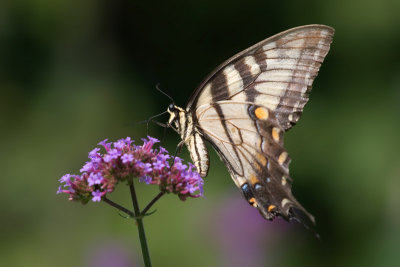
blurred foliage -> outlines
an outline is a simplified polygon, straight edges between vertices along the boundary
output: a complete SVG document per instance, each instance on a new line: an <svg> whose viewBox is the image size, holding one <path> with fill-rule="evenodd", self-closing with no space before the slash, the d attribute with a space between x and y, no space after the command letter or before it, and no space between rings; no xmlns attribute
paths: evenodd
<svg viewBox="0 0 400 267"><path fill-rule="evenodd" d="M192 91L205 75L226 58L266 37L295 26L316 23L330 25L336 29L334 41L314 86L310 101L299 124L285 136L286 146L292 157L291 174L294 179L294 194L317 219L322 241L315 240L310 233L292 224L266 222L260 227L256 210L247 205L230 179L226 169L212 150L211 169L205 185L206 198L181 202L174 196L167 196L156 205L157 212L144 220L154 266L228 266L226 259L230 253L224 245L223 238L232 237L232 243L241 243L246 236L240 235L242 230L255 228L264 239L256 246L262 253L257 266L399 266L398 245L400 241L400 158L399 154L400 44L400 0L279 1L229 0L168 1L44 0L0 1L0 122L2 126L0 139L2 172L0 266L95 266L101 252L111 244L124 248L120 255L127 256L126 262L141 264L140 249L134 224L103 203L83 205L68 202L65 196L56 195L58 179L67 172L78 173L90 150L103 138L114 140L128 136L138 139L146 135L146 125L139 122L165 110L170 101L154 89L156 83L161 82L161 88L173 96L177 104L184 106ZM173 152L180 138L169 130L162 144ZM155 189L140 185L140 200L143 204L156 194ZM129 207L129 196L122 186L112 197ZM279 231L272 236L266 234L283 225L290 225L295 231ZM149 134L162 138L163 130L151 124ZM240 221L237 230L219 235L228 226ZM223 216L231 203L238 216ZM243 248L235 255L250 256ZM245 210L255 216L240 216Z"/></svg>

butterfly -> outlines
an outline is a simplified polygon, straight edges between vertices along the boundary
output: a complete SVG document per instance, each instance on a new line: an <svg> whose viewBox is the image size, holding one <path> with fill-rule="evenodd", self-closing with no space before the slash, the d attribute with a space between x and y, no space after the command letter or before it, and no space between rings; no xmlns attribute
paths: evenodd
<svg viewBox="0 0 400 267"><path fill-rule="evenodd" d="M329 49L334 33L334 29L324 25L306 25L287 30L262 41L229 58L208 75L193 93L185 109L177 106L173 103L168 106L169 119L167 126L173 128L180 136L182 140L178 146L186 145L196 168L202 177L207 176L210 162L205 140L211 143L226 166L233 180L249 204L256 208L265 219L271 220L280 215L287 220L295 219L306 225L315 224L315 219L295 198L291 191L292 180L289 175L290 158L283 145L283 134L294 126L298 121L308 100L312 84Z"/></svg>

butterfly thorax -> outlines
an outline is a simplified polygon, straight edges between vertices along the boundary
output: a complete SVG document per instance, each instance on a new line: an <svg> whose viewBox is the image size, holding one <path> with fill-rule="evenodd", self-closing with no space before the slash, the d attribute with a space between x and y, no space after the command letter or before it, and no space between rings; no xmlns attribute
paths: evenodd
<svg viewBox="0 0 400 267"><path fill-rule="evenodd" d="M167 110L170 115L168 125L174 129L181 137L182 141L178 146L184 145L182 144L185 143L190 154L191 158L201 177L206 177L208 172L209 166L209 157L206 145L200 133L194 124L192 114L177 106L171 103Z"/></svg>

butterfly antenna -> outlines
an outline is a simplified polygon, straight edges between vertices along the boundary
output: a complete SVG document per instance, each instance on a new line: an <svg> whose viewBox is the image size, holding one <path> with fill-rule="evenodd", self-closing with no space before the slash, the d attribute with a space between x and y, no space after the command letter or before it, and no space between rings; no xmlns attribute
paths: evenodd
<svg viewBox="0 0 400 267"><path fill-rule="evenodd" d="M176 103L175 102L172 97L171 97L163 91L160 89L160 83L156 84L156 89L163 94L169 98L172 102L172 103Z"/></svg>

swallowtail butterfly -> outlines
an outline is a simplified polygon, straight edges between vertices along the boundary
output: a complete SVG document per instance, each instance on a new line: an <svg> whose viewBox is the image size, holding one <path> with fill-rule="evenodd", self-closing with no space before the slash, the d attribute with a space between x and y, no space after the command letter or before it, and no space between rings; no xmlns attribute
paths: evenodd
<svg viewBox="0 0 400 267"><path fill-rule="evenodd" d="M314 217L305 210L292 194L291 189L292 180L289 175L290 158L283 145L283 134L297 123L308 100L312 84L325 57L328 53L334 32L333 28L322 25L308 25L287 30L264 40L231 57L210 73L193 93L185 110L172 103L167 110L170 116L167 126L173 128L182 138L180 145L186 144L196 168L203 178L207 175L209 167L209 155L204 141L210 142L226 165L233 180L250 205L257 208L265 219L271 220L279 215L286 219L295 219L306 225L315 224Z"/></svg>

